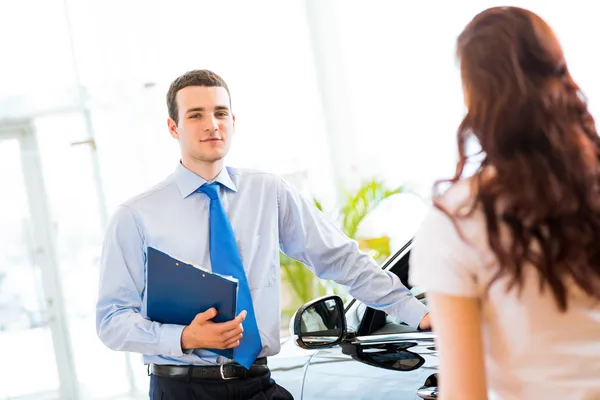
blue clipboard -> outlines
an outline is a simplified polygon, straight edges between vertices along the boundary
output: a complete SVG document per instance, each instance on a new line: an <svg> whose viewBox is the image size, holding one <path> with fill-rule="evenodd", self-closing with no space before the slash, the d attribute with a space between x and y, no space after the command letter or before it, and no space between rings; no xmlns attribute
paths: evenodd
<svg viewBox="0 0 600 400"><path fill-rule="evenodd" d="M147 315L150 320L166 324L189 325L197 314L206 311L213 306L217 311L217 316L213 318L213 322L226 322L235 318L237 298L237 281L233 278L229 279L220 275L203 270L176 259L152 247L148 247L147 276ZM228 358L233 359L233 349L205 349Z"/></svg>

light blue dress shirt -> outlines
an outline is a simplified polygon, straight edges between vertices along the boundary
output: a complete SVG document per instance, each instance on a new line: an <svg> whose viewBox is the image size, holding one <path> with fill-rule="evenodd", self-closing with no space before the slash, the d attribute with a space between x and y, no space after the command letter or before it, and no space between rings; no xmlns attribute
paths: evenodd
<svg viewBox="0 0 600 400"><path fill-rule="evenodd" d="M280 349L280 249L289 256L306 264L319 277L333 280L348 287L350 294L370 306L386 311L391 317L416 327L428 310L408 290L395 275L384 271L367 255L359 251L357 243L346 236L321 212L278 176L268 173L227 167L213 180L221 184L221 200L233 227L248 279L263 347L259 357L276 355ZM151 246L183 261L211 270L209 248L209 197L194 191L207 181L179 164L174 173L150 190L131 199L118 207L108 226L101 258L101 272L96 321L98 335L105 345L114 350L142 353L146 364L219 364L229 360L205 350L182 351L180 340L184 326L158 323L146 318L146 286L147 248Z"/></svg>

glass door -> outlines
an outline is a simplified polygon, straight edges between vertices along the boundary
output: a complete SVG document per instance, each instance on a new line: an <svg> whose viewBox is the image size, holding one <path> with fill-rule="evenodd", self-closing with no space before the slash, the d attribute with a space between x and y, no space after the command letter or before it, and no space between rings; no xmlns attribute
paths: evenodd
<svg viewBox="0 0 600 400"><path fill-rule="evenodd" d="M58 269L53 227L51 222L36 137L30 120L13 122L0 122L0 244L0 352L3 361L0 365L0 374L2 381L0 388L0 399L28 398L78 399L78 384L67 326Z"/></svg>
<svg viewBox="0 0 600 400"><path fill-rule="evenodd" d="M35 118L34 123L54 235L54 242L58 264L58 275L61 281L66 315L66 324L71 335L71 344L78 383L80 399L89 400L124 398L135 398L148 390L148 386L137 388L134 370L140 375L147 375L146 370L138 355L130 362L128 353L111 351L97 338L95 323L95 309L97 300L100 258L105 226L105 215L102 191L99 187L99 173L94 162L95 141L89 138L88 116L80 112L65 112L58 114L46 115Z"/></svg>

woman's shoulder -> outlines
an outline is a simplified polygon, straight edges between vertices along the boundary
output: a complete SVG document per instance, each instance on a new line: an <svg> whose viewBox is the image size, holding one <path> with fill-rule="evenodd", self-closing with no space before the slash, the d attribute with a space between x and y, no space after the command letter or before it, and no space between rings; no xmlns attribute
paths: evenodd
<svg viewBox="0 0 600 400"><path fill-rule="evenodd" d="M411 283L426 286L429 290L452 295L473 297L478 295L479 291L478 281L474 278L479 274L479 263L478 242L483 232L480 217L473 211L472 181L465 179L454 183L442 194L434 198L434 206L423 222L415 238L415 242L411 254Z"/></svg>
<svg viewBox="0 0 600 400"><path fill-rule="evenodd" d="M439 225L447 225L453 228L446 233L446 235L451 233L461 238L461 241L467 243L480 251L487 250L487 225L485 215L480 204L477 199L477 185L479 184L477 178L467 178L456 182L441 195L434 199L434 205L431 218L435 221L434 225L439 229Z"/></svg>
<svg viewBox="0 0 600 400"><path fill-rule="evenodd" d="M434 204L450 215L453 216L463 214L474 209L475 203L476 182L474 178L467 178L458 181L451 184L449 188L443 193L434 198Z"/></svg>

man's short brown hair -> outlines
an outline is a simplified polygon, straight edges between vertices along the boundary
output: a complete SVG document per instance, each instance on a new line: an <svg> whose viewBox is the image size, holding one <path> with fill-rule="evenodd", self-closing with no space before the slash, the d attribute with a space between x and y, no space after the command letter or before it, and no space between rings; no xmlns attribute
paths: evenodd
<svg viewBox="0 0 600 400"><path fill-rule="evenodd" d="M169 116L171 118L178 124L178 108L176 100L176 96L179 90L189 86L221 87L225 88L230 98L230 108L231 106L231 99L228 87L225 81L220 76L213 72L208 70L193 70L185 73L172 82L167 93L167 104Z"/></svg>

